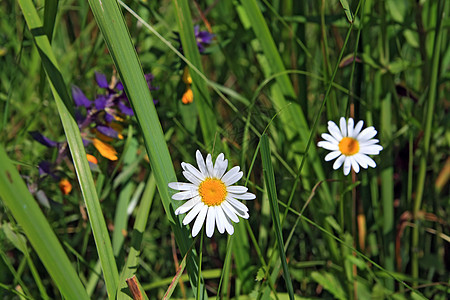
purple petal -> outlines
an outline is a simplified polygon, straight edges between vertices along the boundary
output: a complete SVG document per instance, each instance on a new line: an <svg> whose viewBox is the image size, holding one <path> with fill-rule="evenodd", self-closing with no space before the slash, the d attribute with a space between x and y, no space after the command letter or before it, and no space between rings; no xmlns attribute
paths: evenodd
<svg viewBox="0 0 450 300"><path fill-rule="evenodd" d="M127 115L132 116L134 115L134 113L132 109L121 102L118 103L118 108L119 108L121 112Z"/></svg>
<svg viewBox="0 0 450 300"><path fill-rule="evenodd" d="M107 112L106 111L104 118L107 123L109 123L115 120L115 117L111 114L110 114Z"/></svg>
<svg viewBox="0 0 450 300"><path fill-rule="evenodd" d="M197 40L200 41L205 44L210 44L213 38L214 38L214 34L212 34L207 31L202 31L197 34L199 35L196 35Z"/></svg>
<svg viewBox="0 0 450 300"><path fill-rule="evenodd" d="M52 165L50 162L43 160L45 161L41 161L38 165L39 175L44 175L49 174L51 173L51 169Z"/></svg>
<svg viewBox="0 0 450 300"><path fill-rule="evenodd" d="M107 97L102 95L100 95L95 101L95 106L97 110L104 110L107 104Z"/></svg>
<svg viewBox="0 0 450 300"><path fill-rule="evenodd" d="M82 139L82 140L84 147L86 147L92 142L90 140Z"/></svg>
<svg viewBox="0 0 450 300"><path fill-rule="evenodd" d="M111 128L106 126L98 125L96 128L99 132L106 136L114 138L118 138L118 134L117 131Z"/></svg>
<svg viewBox="0 0 450 300"><path fill-rule="evenodd" d="M55 147L59 144L58 143L46 137L39 132L37 131L33 131L28 133L37 141L43 145L49 147Z"/></svg>
<svg viewBox="0 0 450 300"><path fill-rule="evenodd" d="M123 84L119 81L116 85L116 89L120 91L122 91L124 89Z"/></svg>
<svg viewBox="0 0 450 300"><path fill-rule="evenodd" d="M102 88L108 88L109 86L105 75L101 73L97 72L95 72L95 75L98 86Z"/></svg>
<svg viewBox="0 0 450 300"><path fill-rule="evenodd" d="M91 102L84 94L80 88L74 85L73 84L71 91L72 89L72 96L76 106L78 107L83 106L87 108L91 106Z"/></svg>

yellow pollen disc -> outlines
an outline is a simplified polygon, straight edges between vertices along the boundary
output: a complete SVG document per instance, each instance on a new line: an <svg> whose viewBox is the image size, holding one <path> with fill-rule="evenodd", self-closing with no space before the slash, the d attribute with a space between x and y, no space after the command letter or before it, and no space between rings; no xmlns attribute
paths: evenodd
<svg viewBox="0 0 450 300"><path fill-rule="evenodd" d="M202 182L200 184L198 190L201 197L202 202L209 206L216 206L221 204L225 199L227 194L227 190L225 184L221 180L214 178L207 178Z"/></svg>
<svg viewBox="0 0 450 300"><path fill-rule="evenodd" d="M351 156L359 152L360 147L359 143L356 139L349 137L344 137L339 143L339 149L341 153L347 156Z"/></svg>

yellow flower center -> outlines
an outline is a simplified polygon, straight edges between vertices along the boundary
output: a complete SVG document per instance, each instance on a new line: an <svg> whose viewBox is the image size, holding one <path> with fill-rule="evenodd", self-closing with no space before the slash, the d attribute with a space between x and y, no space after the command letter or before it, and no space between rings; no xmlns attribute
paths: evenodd
<svg viewBox="0 0 450 300"><path fill-rule="evenodd" d="M339 149L341 153L347 156L351 156L359 152L360 147L359 143L356 139L349 137L344 137L339 143Z"/></svg>
<svg viewBox="0 0 450 300"><path fill-rule="evenodd" d="M216 206L221 204L225 199L227 195L227 190L225 184L221 180L214 178L207 178L202 182L200 184L198 190L201 197L202 202L209 206Z"/></svg>

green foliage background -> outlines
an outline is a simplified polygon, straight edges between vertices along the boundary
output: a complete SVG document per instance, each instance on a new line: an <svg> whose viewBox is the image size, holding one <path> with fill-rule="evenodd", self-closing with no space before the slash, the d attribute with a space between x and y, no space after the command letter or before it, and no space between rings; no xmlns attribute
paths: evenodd
<svg viewBox="0 0 450 300"><path fill-rule="evenodd" d="M173 298L309 299L313 298L362 299L376 298L415 299L446 299L450 289L450 188L449 128L450 60L450 1L440 0L331 1L253 0L229 1L108 1L5 0L0 5L0 298L46 299L131 298L125 280L135 274L149 299L162 298L166 292ZM192 239L190 231L173 212L180 203L172 201L167 182L182 180L180 162L194 163L196 150L216 156L221 152L244 171L245 184L258 199L246 202L251 216L235 225L235 233L229 237L215 233L212 239ZM99 156L99 169L91 173L85 153L96 153L92 145L85 148L73 116L74 104L69 92L72 84L78 85L92 101L99 91L94 79L96 71L120 78L135 112L123 132L126 139L114 142L120 158L115 163ZM375 126L383 151L376 157L377 167L346 177L323 159L327 152L315 147L330 120L337 122L341 116L364 120L366 126ZM35 142L27 132L37 130L55 141L68 141L70 154L59 167L75 188L69 195L63 195L52 178L40 180L37 166L40 161L54 159L58 153ZM199 54L193 28L196 23L216 36L205 52ZM182 80L183 67L188 65L193 81L194 103L186 105L180 102L186 87ZM158 90L149 93L143 74L152 72ZM36 181L51 201L45 204L33 189Z"/></svg>

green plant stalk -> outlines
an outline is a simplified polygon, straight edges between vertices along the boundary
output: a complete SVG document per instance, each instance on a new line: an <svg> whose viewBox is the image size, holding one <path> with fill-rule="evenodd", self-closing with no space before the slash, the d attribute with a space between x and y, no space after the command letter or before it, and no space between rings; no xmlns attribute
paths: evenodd
<svg viewBox="0 0 450 300"><path fill-rule="evenodd" d="M205 145L208 151L211 151L213 147L217 124L212 102L205 82L197 72L190 72L192 79L192 84L195 104L199 115L200 124ZM172 0L176 11L180 37L185 57L203 74L203 70L199 52L194 32L190 9L187 0Z"/></svg>
<svg viewBox="0 0 450 300"><path fill-rule="evenodd" d="M395 258L395 242L394 209L394 191L393 178L394 174L393 167L393 156L391 148L385 148L381 154L382 163L380 167L382 168L380 173L381 183L381 197L382 203L383 225L384 267L391 272L395 270L394 264ZM392 138L392 111L391 98L388 93L381 101L380 140L385 141L387 144ZM385 283L387 289L394 290L394 281L390 278L386 278ZM389 85L390 76L386 75L383 86Z"/></svg>
<svg viewBox="0 0 450 300"><path fill-rule="evenodd" d="M9 209L16 220L21 227L50 275L61 293L67 299L89 299L80 280L67 256L42 211L28 190L26 185L15 167L10 161L2 145L0 145L0 197L4 205Z"/></svg>
<svg viewBox="0 0 450 300"><path fill-rule="evenodd" d="M442 21L444 17L444 1L440 0L436 6L437 12L436 11L437 22L434 42L429 85L428 99L425 114L425 126L423 142L423 152L420 158L417 185L416 197L413 206L413 215L415 222L412 233L411 274L415 280L414 285L416 285L419 277L419 235L420 223L418 219L418 214L422 203L426 177L427 161L429 153L431 136L431 132L433 117L437 94L439 72L440 68L440 56L442 37Z"/></svg>
<svg viewBox="0 0 450 300"><path fill-rule="evenodd" d="M109 297L115 298L117 286L118 274L117 268L112 250L110 238L106 226L87 159L86 154L79 130L78 126L69 110L73 105L71 99L68 95L66 87L62 76L59 70L57 62L47 36L41 31L42 25L36 10L31 0L20 0L19 3L29 29L33 36L37 48L47 75L60 117L66 136L83 196L86 206L102 268Z"/></svg>
<svg viewBox="0 0 450 300"><path fill-rule="evenodd" d="M176 181L176 177L172 162L159 120L136 52L117 1L104 1L88 0L95 19L99 27L124 87L126 93L131 104L142 133L159 194L167 217L174 233L176 241L184 257L193 241L186 226L181 226L181 216L175 216L173 206L182 204L173 202L171 196L172 192L168 187L168 183ZM198 257L194 251L188 256L186 267L193 291L197 291Z"/></svg>
<svg viewBox="0 0 450 300"><path fill-rule="evenodd" d="M276 238L277 238L278 250L280 254L280 258L283 269L283 273L290 300L294 299L294 295L292 283L287 265L286 257L284 249L284 245L279 217L279 212L277 200L277 195L276 191L274 174L272 165L268 138L266 134L263 134L261 138L261 155L263 167L264 178L266 183L267 193L269 198L269 202L271 207L271 212Z"/></svg>

